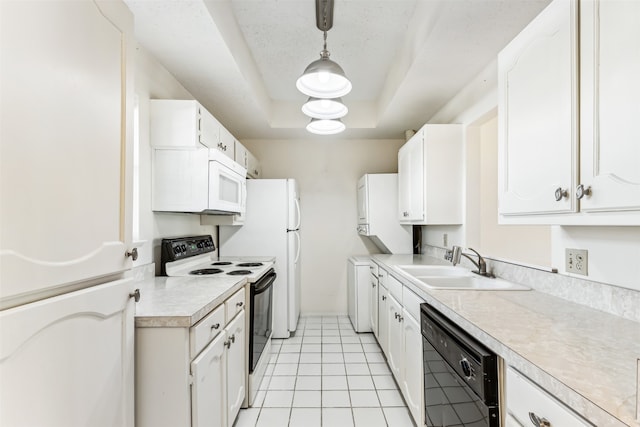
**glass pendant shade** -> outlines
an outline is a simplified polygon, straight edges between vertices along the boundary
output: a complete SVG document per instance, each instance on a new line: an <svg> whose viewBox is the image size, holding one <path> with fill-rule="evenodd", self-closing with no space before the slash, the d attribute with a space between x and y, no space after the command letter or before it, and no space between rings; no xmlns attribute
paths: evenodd
<svg viewBox="0 0 640 427"><path fill-rule="evenodd" d="M328 99L333 98L338 98L347 94L352 90L352 83L347 79L343 70L337 63L329 59L329 52L324 49L321 53L321 58L309 64L302 75L297 79L296 86L300 92L311 97Z"/></svg>
<svg viewBox="0 0 640 427"><path fill-rule="evenodd" d="M320 119L335 119L343 117L348 113L348 109L342 102L342 98L328 99L322 99L310 97L306 103L302 107L302 112L309 117Z"/></svg>
<svg viewBox="0 0 640 427"><path fill-rule="evenodd" d="M318 119L312 118L310 122L306 127L309 132L320 135L327 135L336 134L341 132L345 130L345 126L340 119Z"/></svg>

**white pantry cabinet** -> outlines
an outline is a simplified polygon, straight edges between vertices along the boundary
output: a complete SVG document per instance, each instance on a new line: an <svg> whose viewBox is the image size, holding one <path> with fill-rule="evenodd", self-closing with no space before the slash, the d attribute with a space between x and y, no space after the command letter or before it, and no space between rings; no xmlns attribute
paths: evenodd
<svg viewBox="0 0 640 427"><path fill-rule="evenodd" d="M636 101L640 93L640 86L636 77L640 71L640 6L635 2L618 0L604 1L591 0L577 1L555 0L499 54L499 210L501 223L522 223L624 225L640 225L640 133L632 118L640 115L640 107Z"/></svg>
<svg viewBox="0 0 640 427"><path fill-rule="evenodd" d="M245 399L248 367L246 317L246 290L244 286L191 327L136 327L136 426L209 427L231 427Z"/></svg>
<svg viewBox="0 0 640 427"><path fill-rule="evenodd" d="M414 136L401 147L398 153L398 216L400 223L420 225L437 224L462 224L463 171L462 130L461 125L436 125L426 124Z"/></svg>
<svg viewBox="0 0 640 427"><path fill-rule="evenodd" d="M0 413L0 426L57 426L80 427L86 426L105 427L114 426L133 427L134 411L133 401L134 395L133 369L134 365L134 299L128 297L134 286L130 278L88 288L5 310L0 312Z"/></svg>
<svg viewBox="0 0 640 427"><path fill-rule="evenodd" d="M0 192L2 196L2 214L0 218L0 284L0 307L4 308L77 289L92 283L112 280L131 267L131 258L124 255L131 250L132 187L131 160L134 48L132 15L124 3L117 1L84 1L65 2L0 1L2 68L0 74L1 98Z"/></svg>

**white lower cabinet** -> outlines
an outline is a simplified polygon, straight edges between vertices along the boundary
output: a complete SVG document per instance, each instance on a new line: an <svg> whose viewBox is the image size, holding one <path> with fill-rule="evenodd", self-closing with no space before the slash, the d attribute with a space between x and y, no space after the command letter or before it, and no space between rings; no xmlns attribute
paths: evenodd
<svg viewBox="0 0 640 427"><path fill-rule="evenodd" d="M387 321L388 303L389 294L387 288L380 281L378 289L378 331L377 340L385 356L388 357L389 345L389 322Z"/></svg>
<svg viewBox="0 0 640 427"><path fill-rule="evenodd" d="M379 325L380 331L378 341L386 356L388 365L398 385L416 425L424 426L424 418L423 411L424 405L422 337L421 333L419 304L424 301L392 276L388 275L386 279L389 289L379 286L380 300L380 314Z"/></svg>
<svg viewBox="0 0 640 427"><path fill-rule="evenodd" d="M593 426L552 396L539 386L511 367L507 367L506 378L506 407L507 411L506 422L506 427L518 427L531 425L572 427L589 427Z"/></svg>
<svg viewBox="0 0 640 427"><path fill-rule="evenodd" d="M245 339L245 313L243 309L227 327L225 331L227 335L228 344L227 361L227 379L226 384L227 402L227 427L231 427L243 403L246 393L246 371L248 367L245 363L246 340Z"/></svg>
<svg viewBox="0 0 640 427"><path fill-rule="evenodd" d="M376 274L370 274L369 300L370 302L369 312L371 329L375 336L378 337L379 333L378 329L379 325L378 310L378 283L377 268L376 270Z"/></svg>
<svg viewBox="0 0 640 427"><path fill-rule="evenodd" d="M245 399L246 392L248 360L246 354L245 289L242 288L192 327L142 327L136 329L136 426L170 427L231 427Z"/></svg>
<svg viewBox="0 0 640 427"><path fill-rule="evenodd" d="M401 319L402 313L402 307L398 301L389 293L388 302L387 318L389 338L387 360L390 369L398 384L402 384L402 379L404 375L403 357L404 349Z"/></svg>

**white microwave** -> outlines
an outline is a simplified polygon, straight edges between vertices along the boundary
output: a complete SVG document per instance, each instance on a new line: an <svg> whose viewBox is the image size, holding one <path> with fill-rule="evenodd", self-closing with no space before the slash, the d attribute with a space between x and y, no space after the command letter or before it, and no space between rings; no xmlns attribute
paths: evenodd
<svg viewBox="0 0 640 427"><path fill-rule="evenodd" d="M220 214L243 214L246 209L246 169L216 149L203 148L191 149L165 148L153 148L152 210L157 211Z"/></svg>

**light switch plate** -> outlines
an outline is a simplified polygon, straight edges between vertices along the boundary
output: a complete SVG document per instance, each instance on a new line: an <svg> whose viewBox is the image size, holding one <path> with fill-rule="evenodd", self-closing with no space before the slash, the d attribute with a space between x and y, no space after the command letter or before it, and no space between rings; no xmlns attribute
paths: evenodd
<svg viewBox="0 0 640 427"><path fill-rule="evenodd" d="M565 268L567 273L578 274L588 276L588 251L583 249L574 249L566 248L565 258L566 264Z"/></svg>

